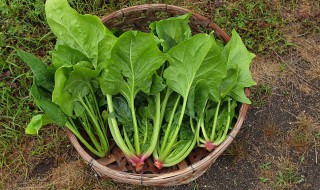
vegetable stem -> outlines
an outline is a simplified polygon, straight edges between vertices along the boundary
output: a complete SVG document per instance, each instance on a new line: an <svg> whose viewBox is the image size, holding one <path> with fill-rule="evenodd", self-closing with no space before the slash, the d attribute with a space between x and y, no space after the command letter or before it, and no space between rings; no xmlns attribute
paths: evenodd
<svg viewBox="0 0 320 190"><path fill-rule="evenodd" d="M165 135L163 140L162 143L160 151L160 155L161 155L166 147L168 138L170 133L172 124L176 110L178 106L180 99L181 96L179 95L175 103L174 107L170 116L169 122L167 127L165 131Z"/></svg>
<svg viewBox="0 0 320 190"><path fill-rule="evenodd" d="M99 144L96 138L92 132L91 128L90 130L90 125L86 115L85 113L83 116L79 118L80 121L84 129L88 135L90 139L96 148L96 149L100 151L105 151L102 148Z"/></svg>
<svg viewBox="0 0 320 190"><path fill-rule="evenodd" d="M139 136L139 132L137 122L135 110L134 103L134 98L132 97L130 101L130 104L131 112L133 120L134 134L134 145L136 152L137 155L140 155L141 153L140 149Z"/></svg>
<svg viewBox="0 0 320 190"><path fill-rule="evenodd" d="M164 100L163 101L161 106L160 121L162 123L164 116L164 115L166 108L167 103L172 92L173 91L169 88L167 88Z"/></svg>
<svg viewBox="0 0 320 190"><path fill-rule="evenodd" d="M181 126L184 115L184 114L186 107L187 102L187 98L184 98L184 99L180 115L178 122L178 125L175 130L173 136L170 140L168 145L165 148L162 154L160 155L159 160L161 161L165 159L167 157L171 150L173 145L175 142L177 138L178 134L180 130L180 126Z"/></svg>
<svg viewBox="0 0 320 190"><path fill-rule="evenodd" d="M96 114L98 116L98 120L102 129L103 133L105 137L105 139L107 139L107 135L106 126L105 128L104 123L101 115L99 110L99 106L96 97L95 99L95 95L91 85L89 86L91 93L91 94L93 98L95 106Z"/></svg>
<svg viewBox="0 0 320 190"><path fill-rule="evenodd" d="M194 147L196 142L196 137L194 136L193 140L190 146L186 146L189 148L185 151L180 151L184 153L182 154L180 154L169 160L166 160L163 165L164 167L168 167L173 166L179 163L187 157L190 153Z"/></svg>
<svg viewBox="0 0 320 190"><path fill-rule="evenodd" d="M129 138L128 137L127 132L124 126L123 125L123 130L125 141L127 145L130 150L130 151L135 152L135 151L131 143Z"/></svg>
<svg viewBox="0 0 320 190"><path fill-rule="evenodd" d="M106 138L105 137L105 136L101 130L101 128L99 124L94 116L94 113L92 113L93 108L92 107L88 99L85 96L86 104L83 99L79 94L78 98L80 102L87 112L90 118L93 123L93 125L95 128L101 144L103 150L108 150L108 143Z"/></svg>
<svg viewBox="0 0 320 190"><path fill-rule="evenodd" d="M105 153L100 152L94 149L82 136L76 128L76 127L72 125L69 121L67 121L66 126L67 128L73 132L73 133L86 147L87 148L94 154L100 157L104 157L105 155Z"/></svg>
<svg viewBox="0 0 320 190"><path fill-rule="evenodd" d="M158 142L160 129L161 129L160 114L160 93L157 93L156 96L156 111L154 119L154 127L152 133L150 145L146 152L144 154L141 159L143 160L150 156L155 149Z"/></svg>
<svg viewBox="0 0 320 190"><path fill-rule="evenodd" d="M218 117L220 107L221 101L220 99L217 105L215 113L214 120L211 133L210 139L206 138L205 140L210 141L208 140L212 141L214 140L216 128Z"/></svg>
<svg viewBox="0 0 320 190"><path fill-rule="evenodd" d="M111 135L112 133L112 136L116 142L117 144L124 153L125 155L129 157L134 156L134 153L130 151L130 150L127 146L122 137L119 129L118 124L115 118L113 117L108 117L108 119ZM114 111L112 99L112 96L107 94L107 101L108 105L109 113L113 113Z"/></svg>
<svg viewBox="0 0 320 190"><path fill-rule="evenodd" d="M228 132L231 120L231 100L232 99L228 98L228 114L227 121L223 134L219 139L214 142L214 143L216 146L222 143L225 139L227 135L227 131Z"/></svg>

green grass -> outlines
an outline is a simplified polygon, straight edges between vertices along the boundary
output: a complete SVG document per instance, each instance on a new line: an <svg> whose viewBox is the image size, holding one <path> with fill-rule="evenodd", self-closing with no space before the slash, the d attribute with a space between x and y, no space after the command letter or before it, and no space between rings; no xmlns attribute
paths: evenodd
<svg viewBox="0 0 320 190"><path fill-rule="evenodd" d="M267 52L272 50L279 51L284 51L288 44L280 30L285 24L285 19L281 17L281 7L276 7L272 1L256 0L240 0L234 1L226 1L222 6L216 9L214 15L214 21L220 26L226 30L230 32L232 29L236 29L244 40L247 47L252 51L256 53Z"/></svg>

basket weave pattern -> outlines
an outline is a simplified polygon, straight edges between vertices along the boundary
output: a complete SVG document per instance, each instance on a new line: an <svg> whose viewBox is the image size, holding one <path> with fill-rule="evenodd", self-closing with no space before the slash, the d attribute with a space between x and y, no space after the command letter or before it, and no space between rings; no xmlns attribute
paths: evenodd
<svg viewBox="0 0 320 190"><path fill-rule="evenodd" d="M134 168L121 151L111 140L110 145L111 150L109 155L103 158L97 158L84 149L75 136L71 131L67 130L67 134L72 144L84 160L103 178L111 178L115 181L132 184L150 186L150 185L159 186L169 186L185 184L190 182L196 179L206 171L224 151L230 144L240 129L245 117L248 108L248 104L242 104L237 122L229 134L225 141L212 152L210 153L202 148L195 148L186 159L177 165L169 168L157 169L154 165L151 157L146 160L142 170L137 174ZM175 6L163 4L146 4L126 8L112 13L101 18L102 22L110 29L116 28L126 30L135 29L133 30L148 31L148 25L152 22L165 18L185 14L190 12L190 10ZM193 33L199 33L205 29L213 30L215 35L219 37L226 43L231 39L223 30L207 18L194 12L190 18L190 25ZM251 90L245 89L246 95L249 96Z"/></svg>

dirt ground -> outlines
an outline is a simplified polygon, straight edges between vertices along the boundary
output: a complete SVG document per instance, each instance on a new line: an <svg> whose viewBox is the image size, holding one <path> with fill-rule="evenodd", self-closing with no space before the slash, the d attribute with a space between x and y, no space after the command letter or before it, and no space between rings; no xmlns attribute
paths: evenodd
<svg viewBox="0 0 320 190"><path fill-rule="evenodd" d="M290 20L281 30L285 37L291 44L282 51L269 50L258 53L251 67L254 79L258 84L252 88L251 98L253 103L250 107L245 121L239 133L231 145L208 170L205 174L190 184L168 188L132 186L125 184L116 183L110 180L101 180L85 164L67 140L64 129L54 127L39 140L29 136L11 152L7 160L14 160L2 167L0 171L5 183L0 185L0 189L106 189L110 190L153 189L162 190L166 189L175 190L196 189L247 190L292 189L307 190L320 190L320 91L320 37L319 28L320 13L318 4L311 1L302 1L298 12L282 12L283 16ZM311 20L319 26L305 26L305 19ZM19 164L15 165L14 159L19 157ZM39 144L43 146L39 149L34 148ZM204 14L209 14L210 10L204 10ZM21 169L17 168L22 166L26 168ZM46 153L48 148L51 153ZM3 72L1 77L5 77Z"/></svg>

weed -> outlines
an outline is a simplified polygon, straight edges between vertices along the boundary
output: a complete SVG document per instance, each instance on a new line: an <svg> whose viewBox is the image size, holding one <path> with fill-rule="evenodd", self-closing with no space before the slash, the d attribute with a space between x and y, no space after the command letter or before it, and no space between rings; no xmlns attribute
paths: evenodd
<svg viewBox="0 0 320 190"><path fill-rule="evenodd" d="M270 84L259 84L261 85L254 86L252 89L252 94L253 98L252 101L253 105L259 107L263 107L266 103L270 102L272 88Z"/></svg>
<svg viewBox="0 0 320 190"><path fill-rule="evenodd" d="M304 180L304 175L298 176L296 169L295 171L295 168L289 167L285 167L278 172L276 176L277 181L274 185L273 187L279 187L277 186L284 188L294 185L296 185L302 183Z"/></svg>
<svg viewBox="0 0 320 190"><path fill-rule="evenodd" d="M269 181L271 179L267 178L261 177L259 179L260 182L265 183Z"/></svg>
<svg viewBox="0 0 320 190"><path fill-rule="evenodd" d="M285 63L281 63L280 62L279 67L280 72L284 72L286 68L286 64Z"/></svg>
<svg viewBox="0 0 320 190"><path fill-rule="evenodd" d="M259 166L261 169L268 170L270 169L270 164L273 162L272 161L264 163Z"/></svg>

